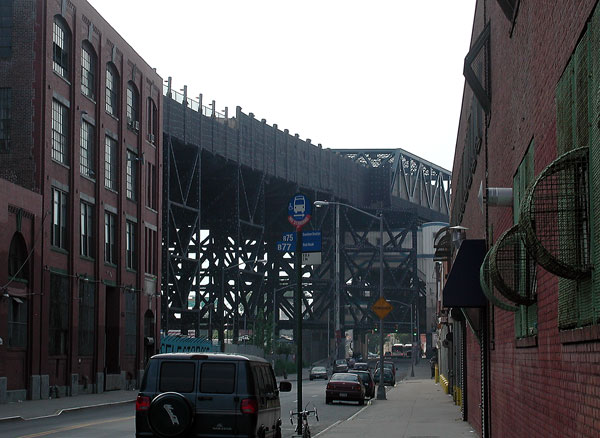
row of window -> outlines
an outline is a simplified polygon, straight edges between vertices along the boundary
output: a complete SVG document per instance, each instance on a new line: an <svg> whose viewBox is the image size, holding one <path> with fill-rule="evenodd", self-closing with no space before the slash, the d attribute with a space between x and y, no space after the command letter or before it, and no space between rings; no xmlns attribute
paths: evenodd
<svg viewBox="0 0 600 438"><path fill-rule="evenodd" d="M72 48L71 33L65 21L60 16L56 16L53 25L53 70L59 75L68 81L71 73L70 62L70 55ZM83 41L81 49L81 92L95 103L96 97L97 79L98 75L97 58L95 51L89 42ZM115 65L110 61L106 67L105 94L105 112L116 118L120 118L120 96L119 91L120 77ZM137 134L140 128L139 118L140 114L139 103L139 93L135 84L129 80L126 91L126 111L127 127ZM157 108L152 99L148 97L147 104L147 127L148 139L152 144L156 144L158 129L158 113Z"/></svg>
<svg viewBox="0 0 600 438"><path fill-rule="evenodd" d="M52 188L52 212L51 245L56 248L67 250L69 233L68 226L68 193L57 188ZM93 258L95 251L95 237L94 230L95 206L91 203L81 200L80 207L80 255L86 257ZM105 210L104 215L104 262L117 266L116 238L117 234L117 215ZM126 268L133 270L138 270L137 262L138 256L136 249L137 235L137 225L134 221L126 220L125 228L126 236ZM146 226L146 249L145 272L156 276L158 271L156 250L157 240L157 231Z"/></svg>
<svg viewBox="0 0 600 438"><path fill-rule="evenodd" d="M69 155L68 146L68 108L54 98L52 108L52 148L51 153L52 159L68 166ZM95 153L95 127L89 122L82 120L80 138L80 160L79 165L81 175L96 180L96 166L94 161ZM114 191L118 191L118 142L110 136L105 135L104 165L104 184L106 188ZM143 161L134 151L126 150L126 195L129 200L137 201L137 173L138 163ZM152 209L157 210L157 200L156 165L147 162L147 188L146 205Z"/></svg>
<svg viewBox="0 0 600 438"><path fill-rule="evenodd" d="M49 355L64 355L68 353L70 299L68 276L52 273L50 284L49 346ZM79 303L78 340L78 355L83 356L93 356L96 334L95 326L96 308L96 289L95 282L82 279L79 282L79 299L74 301ZM7 332L7 345L11 348L27 348L28 312L28 299L17 297L11 297L8 305ZM127 290L125 294L125 354L135 354L136 350L137 330L137 303L138 297L135 291Z"/></svg>

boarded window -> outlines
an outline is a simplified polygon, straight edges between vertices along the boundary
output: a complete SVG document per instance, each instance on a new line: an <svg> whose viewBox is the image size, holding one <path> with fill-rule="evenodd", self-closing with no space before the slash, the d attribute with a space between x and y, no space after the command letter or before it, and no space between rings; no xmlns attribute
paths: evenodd
<svg viewBox="0 0 600 438"><path fill-rule="evenodd" d="M518 223L520 215L520 208L522 199L527 190L534 180L534 143L532 141L513 179L513 203L514 223ZM515 334L517 338L532 336L537 334L537 302L528 306L520 305L518 310L515 315ZM519 290L519 293L526 294L530 296L535 294L530 291ZM517 266L520 275L525 274L527 270ZM530 285L529 282L524 279L518 283ZM522 253L526 252L523 242Z"/></svg>
<svg viewBox="0 0 600 438"><path fill-rule="evenodd" d="M50 295L49 318L49 347L48 354L52 356L59 355L66 355L68 351L70 303L69 277L55 273L51 273L50 280Z"/></svg>
<svg viewBox="0 0 600 438"><path fill-rule="evenodd" d="M556 88L557 118L557 154L561 155L579 147L589 146L589 179L590 189L589 198L592 215L590 224L580 224L590 228L590 252L592 264L597 266L600 259L599 245L595 242L594 233L600 225L597 205L598 179L600 172L600 155L597 151L600 146L600 135L597 123L600 118L597 103L590 104L595 97L594 91L600 82L600 58L597 54L597 49L600 44L599 38L600 26L600 13L596 12L588 27L588 31L583 35ZM600 276L593 270L591 277L574 280L559 277L558 325L560 329L571 329L597 323L600 313ZM563 229L559 236L559 245L562 239L573 239L572 234ZM586 230L582 235L589 235Z"/></svg>
<svg viewBox="0 0 600 438"><path fill-rule="evenodd" d="M27 300L17 297L12 297L9 301L8 324L8 346L12 348L27 348L27 333L28 319Z"/></svg>
<svg viewBox="0 0 600 438"><path fill-rule="evenodd" d="M79 316L78 351L80 356L93 356L95 341L95 285L93 281L79 280Z"/></svg>
<svg viewBox="0 0 600 438"><path fill-rule="evenodd" d="M133 290L128 290L125 294L125 353L132 355L136 353L137 339L137 292Z"/></svg>

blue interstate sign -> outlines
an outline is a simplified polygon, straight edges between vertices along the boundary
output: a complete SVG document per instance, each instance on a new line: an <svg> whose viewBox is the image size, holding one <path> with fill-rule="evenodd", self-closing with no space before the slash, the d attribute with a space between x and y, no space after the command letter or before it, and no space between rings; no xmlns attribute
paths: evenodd
<svg viewBox="0 0 600 438"><path fill-rule="evenodd" d="M320 252L322 245L321 231L304 231L302 235L302 248L303 252ZM282 240L277 243L277 250L283 252L292 252L296 251L296 233L292 232L287 232L282 234Z"/></svg>

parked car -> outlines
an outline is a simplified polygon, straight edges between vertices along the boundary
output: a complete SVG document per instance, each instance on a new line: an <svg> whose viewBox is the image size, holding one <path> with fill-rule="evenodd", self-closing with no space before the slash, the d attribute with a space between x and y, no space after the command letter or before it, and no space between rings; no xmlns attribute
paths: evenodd
<svg viewBox="0 0 600 438"><path fill-rule="evenodd" d="M277 386L272 367L266 360L258 357L216 353L166 353L152 356L147 364L136 403L136 438L157 437L180 437L185 436L204 437L235 433L239 435L281 438L281 425L279 392L291 392L291 382L283 381Z"/></svg>
<svg viewBox="0 0 600 438"><path fill-rule="evenodd" d="M344 373L348 371L348 364L346 360L344 359L338 359L334 361L333 369L333 373Z"/></svg>
<svg viewBox="0 0 600 438"><path fill-rule="evenodd" d="M375 397L375 383L372 375L370 371L366 370L367 371L354 369L348 372L355 374L359 376L365 388L365 393L366 397L373 398Z"/></svg>
<svg viewBox="0 0 600 438"><path fill-rule="evenodd" d="M369 370L369 366L368 363L362 362L356 362L354 365L353 369L356 370L360 370L367 371Z"/></svg>
<svg viewBox="0 0 600 438"><path fill-rule="evenodd" d="M392 373L395 380L396 374L396 370L395 365L393 362L385 361L384 364L384 368L389 369ZM379 363L377 363L376 370L379 368Z"/></svg>
<svg viewBox="0 0 600 438"><path fill-rule="evenodd" d="M379 355L375 353L369 352L368 351L368 356L367 354L368 359L374 359L379 357Z"/></svg>
<svg viewBox="0 0 600 438"><path fill-rule="evenodd" d="M326 404L331 404L334 400L347 401L358 401L358 405L363 405L365 400L365 388L359 376L352 373L334 373L326 386Z"/></svg>
<svg viewBox="0 0 600 438"><path fill-rule="evenodd" d="M386 385L394 386L395 384L395 379L390 369L386 368L384 368L383 379L383 384ZM374 376L374 380L376 384L379 384L380 369L379 368L375 371Z"/></svg>
<svg viewBox="0 0 600 438"><path fill-rule="evenodd" d="M317 367L313 367L310 371L309 379L311 380L318 379L323 379L327 380L328 376L326 368L321 366L315 366Z"/></svg>

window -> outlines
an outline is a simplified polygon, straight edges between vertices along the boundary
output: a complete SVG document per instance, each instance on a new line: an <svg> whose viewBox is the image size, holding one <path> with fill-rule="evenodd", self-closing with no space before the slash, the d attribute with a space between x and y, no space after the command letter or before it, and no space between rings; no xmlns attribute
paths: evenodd
<svg viewBox="0 0 600 438"><path fill-rule="evenodd" d="M8 317L8 346L12 348L27 348L27 331L28 323L27 300L17 297L11 297L9 302Z"/></svg>
<svg viewBox="0 0 600 438"><path fill-rule="evenodd" d="M112 63L107 65L106 76L106 101L105 108L107 113L115 117L119 117L119 94L118 92L119 76L116 69Z"/></svg>
<svg viewBox="0 0 600 438"><path fill-rule="evenodd" d="M0 58L7 58L11 56L12 38L13 9L13 0L0 0Z"/></svg>
<svg viewBox="0 0 600 438"><path fill-rule="evenodd" d="M207 393L228 394L233 393L235 386L235 364L231 363L212 363L206 362L202 364L200 380L200 392Z"/></svg>
<svg viewBox="0 0 600 438"><path fill-rule="evenodd" d="M125 294L125 353L133 356L136 352L137 338L137 293L133 290L128 290Z"/></svg>
<svg viewBox="0 0 600 438"><path fill-rule="evenodd" d="M53 29L53 67L55 72L66 79L68 78L70 65L69 61L70 57L70 47L71 41L70 32L67 25L59 15L54 18Z"/></svg>
<svg viewBox="0 0 600 438"><path fill-rule="evenodd" d="M127 127L137 132L139 131L139 101L137 89L133 83L129 82L127 86L127 109L126 107L127 115Z"/></svg>
<svg viewBox="0 0 600 438"><path fill-rule="evenodd" d="M516 11L518 10L518 7L520 0L497 0L497 1L506 17L512 22L514 20Z"/></svg>
<svg viewBox="0 0 600 438"><path fill-rule="evenodd" d="M115 265L117 264L115 247L116 225L116 215L105 211L105 228L104 232L105 240L105 254L104 258L105 262Z"/></svg>
<svg viewBox="0 0 600 438"><path fill-rule="evenodd" d="M193 392L195 387L195 362L188 362L178 361L176 362L165 362L161 363L159 388L160 392L170 392L168 391L187 393Z"/></svg>
<svg viewBox="0 0 600 438"><path fill-rule="evenodd" d="M67 207L68 197L67 193L55 188L52 188L52 217L51 240L51 245L55 247L67 250Z"/></svg>
<svg viewBox="0 0 600 438"><path fill-rule="evenodd" d="M12 92L11 88L0 88L0 152L9 150L11 135L11 122L12 114L11 116L12 104Z"/></svg>
<svg viewBox="0 0 600 438"><path fill-rule="evenodd" d="M49 333L49 347L48 354L52 356L61 355L66 355L68 351L69 328L70 298L69 280L66 276L51 272L50 279Z"/></svg>
<svg viewBox="0 0 600 438"><path fill-rule="evenodd" d="M137 154L127 149L126 181L126 194L127 198L133 201L137 200L136 199L137 185L137 165L138 159Z"/></svg>
<svg viewBox="0 0 600 438"><path fill-rule="evenodd" d="M26 243L22 234L17 231L12 237L9 250L9 259L8 257L9 267L8 272L10 277L26 280L29 278Z"/></svg>
<svg viewBox="0 0 600 438"><path fill-rule="evenodd" d="M133 270L137 270L136 238L136 224L130 221L126 221L126 268Z"/></svg>
<svg viewBox="0 0 600 438"><path fill-rule="evenodd" d="M94 352L95 338L95 285L93 281L83 280L79 280L79 321L78 325L79 329L78 338L78 352L80 356L92 356Z"/></svg>
<svg viewBox="0 0 600 438"><path fill-rule="evenodd" d="M80 137L80 174L91 178L95 178L94 164L95 146L94 142L95 137L94 133L95 129L93 125L83 120L82 123Z"/></svg>
<svg viewBox="0 0 600 438"><path fill-rule="evenodd" d="M81 90L83 94L93 100L95 100L95 94L96 84L95 80L96 64L96 56L94 51L90 44L85 41L82 46L81 67Z"/></svg>
<svg viewBox="0 0 600 438"><path fill-rule="evenodd" d="M147 110L148 124L147 128L148 134L148 141L156 146L158 139L157 140L158 133L158 113L157 108L154 102L151 98L147 98L148 106Z"/></svg>
<svg viewBox="0 0 600 438"><path fill-rule="evenodd" d="M82 256L89 257L93 257L94 251L93 224L93 205L85 202L81 202L80 235L80 252Z"/></svg>
<svg viewBox="0 0 600 438"><path fill-rule="evenodd" d="M117 146L117 141L110 137L106 136L105 141L105 187L111 190L117 191Z"/></svg>
<svg viewBox="0 0 600 438"><path fill-rule="evenodd" d="M68 130L68 108L60 103L56 100L52 100L52 159L61 163L68 165L69 163L69 153Z"/></svg>
<svg viewBox="0 0 600 438"><path fill-rule="evenodd" d="M152 163L148 162L147 167L147 188L146 186L147 194L147 206L152 209L156 211L157 209L157 195L156 166Z"/></svg>
<svg viewBox="0 0 600 438"><path fill-rule="evenodd" d="M146 239L146 243L145 252L146 256L145 261L145 272L152 275L157 275L157 256L156 251L157 235L157 231L147 227L145 229Z"/></svg>
<svg viewBox="0 0 600 438"><path fill-rule="evenodd" d="M529 186L534 181L534 143L532 141L513 179L513 206L514 224L518 223L520 215L520 208L522 199L526 192ZM520 305L518 310L515 315L515 332L517 338L532 336L537 334L537 303L528 306ZM523 242L521 245L521 251L526 252ZM533 295L528 290L523 292ZM525 268L520 270L525 273ZM532 257L528 253L527 258ZM523 278L523 283L527 283ZM533 275L536 275L534 271Z"/></svg>

